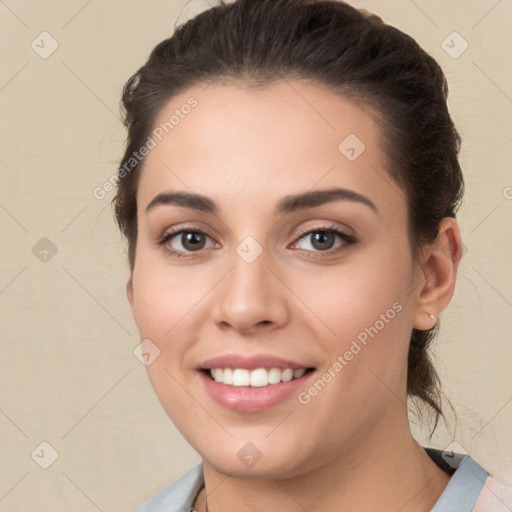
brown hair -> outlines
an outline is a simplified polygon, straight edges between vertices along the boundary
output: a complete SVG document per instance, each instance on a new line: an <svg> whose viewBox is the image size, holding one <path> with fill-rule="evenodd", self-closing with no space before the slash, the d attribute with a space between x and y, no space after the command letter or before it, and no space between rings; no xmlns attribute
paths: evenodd
<svg viewBox="0 0 512 512"><path fill-rule="evenodd" d="M126 150L119 169L117 193L113 200L117 222L127 239L130 268L134 269L137 238L137 185L144 160L132 158L145 143L154 128L155 119L163 106L174 96L197 84L213 81L238 81L248 85L267 84L282 78L310 80L371 108L378 116L387 160L387 171L403 191L408 207L409 240L416 256L421 247L435 239L440 221L447 216L455 217L463 192L463 179L458 160L460 138L448 112L447 103L448 89L446 79L439 65L409 36L382 21L379 17L335 0L238 0L209 9L178 28L173 35L156 46L145 64L126 83L123 92L124 119L128 132ZM438 324L429 331L412 330L409 354L407 393L417 407L423 402L429 406L435 417L434 431L443 413L438 375L431 361L429 347L437 332Z"/></svg>

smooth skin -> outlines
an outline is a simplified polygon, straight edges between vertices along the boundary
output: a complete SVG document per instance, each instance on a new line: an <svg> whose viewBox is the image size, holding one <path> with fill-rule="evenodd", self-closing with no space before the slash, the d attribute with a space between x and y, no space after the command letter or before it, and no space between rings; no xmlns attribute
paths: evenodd
<svg viewBox="0 0 512 512"><path fill-rule="evenodd" d="M411 329L430 329L452 298L462 245L457 220L447 217L441 222L436 242L424 247L421 257L415 261L408 238L406 203L404 193L385 170L389 163L380 147L381 127L370 111L312 82L283 80L264 87L249 88L243 84L213 84L194 87L173 98L162 110L154 126L164 122L193 95L199 104L147 156L138 189L138 235L135 266L126 291L142 339L151 338L162 354L146 369L161 404L183 435L202 457L206 484L196 502L195 509L209 512L261 511L416 512L431 510L450 478L433 463L412 436L407 418L406 397L407 356ZM295 396L262 412L242 413L224 408L206 394L198 367L205 359L226 354L272 354L317 369L304 386L305 392L348 349L360 333L371 326L397 302L403 308L306 406ZM340 187L360 194L375 204L375 210L362 202L344 199L275 216L274 209L283 196ZM191 192L209 197L219 207L216 214L165 203L145 211L153 198L164 191ZM365 150L352 162L339 149L340 142L353 133L365 144ZM253 263L247 263L235 250L250 235L264 251ZM326 245L313 245L312 234L332 227L354 238L354 244L336 236ZM162 245L158 243L167 232L184 229L206 233L194 247L180 233ZM250 441L263 455L250 469L236 455Z"/></svg>

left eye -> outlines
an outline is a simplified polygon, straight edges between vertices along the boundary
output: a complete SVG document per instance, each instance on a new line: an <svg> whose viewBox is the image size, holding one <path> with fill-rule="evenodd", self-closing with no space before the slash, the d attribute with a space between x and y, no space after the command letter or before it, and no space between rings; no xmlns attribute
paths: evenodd
<svg viewBox="0 0 512 512"><path fill-rule="evenodd" d="M350 241L350 237L348 235L336 230L331 229L327 230L317 230L311 231L302 236L294 245L299 246L300 249L311 251L326 251L332 249ZM335 247L336 238L341 240ZM300 240L304 240L305 243L300 247Z"/></svg>

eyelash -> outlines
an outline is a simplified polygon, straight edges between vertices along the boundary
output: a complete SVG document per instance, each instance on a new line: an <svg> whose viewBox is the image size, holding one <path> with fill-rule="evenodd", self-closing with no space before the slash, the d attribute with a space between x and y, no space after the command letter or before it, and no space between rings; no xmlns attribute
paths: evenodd
<svg viewBox="0 0 512 512"><path fill-rule="evenodd" d="M310 258L317 258L323 256L314 256L314 254L333 256L347 250L348 246L355 244L357 240L352 236L347 234L339 230L338 228L332 225L323 225L312 228L303 228L298 232L296 240L293 244L294 245L307 235L320 232L326 234L331 233L338 236L344 243L335 248L324 251L314 251L304 250ZM164 246L171 240L178 235L185 233L195 233L211 237L201 229L194 226L186 226L172 231L166 232L157 243L160 246ZM166 246L164 250L173 256L189 258L194 257L195 253L199 253L203 250L185 252L172 249Z"/></svg>

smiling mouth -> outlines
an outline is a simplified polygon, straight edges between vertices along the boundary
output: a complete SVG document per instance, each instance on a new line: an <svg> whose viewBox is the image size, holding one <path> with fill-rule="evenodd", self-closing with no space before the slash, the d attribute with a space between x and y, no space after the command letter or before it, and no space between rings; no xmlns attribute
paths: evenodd
<svg viewBox="0 0 512 512"><path fill-rule="evenodd" d="M225 385L236 387L266 387L299 379L310 372L314 371L314 368L307 368L295 369L287 368L283 369L274 367L270 368L262 368L250 370L243 368L213 368L204 370L207 376L212 380Z"/></svg>

